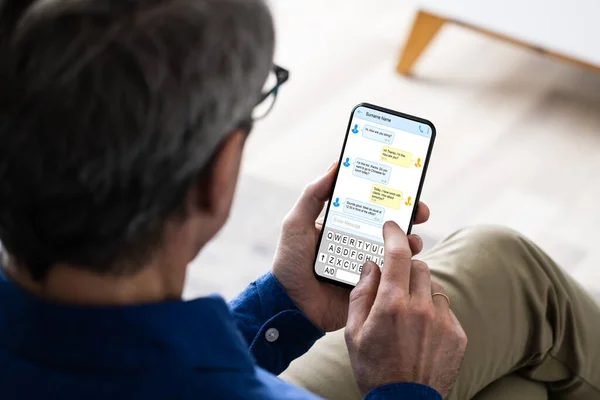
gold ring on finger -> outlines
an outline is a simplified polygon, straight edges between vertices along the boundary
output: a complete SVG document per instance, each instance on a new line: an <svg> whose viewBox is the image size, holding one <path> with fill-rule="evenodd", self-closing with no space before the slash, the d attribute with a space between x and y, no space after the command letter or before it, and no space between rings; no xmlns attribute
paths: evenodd
<svg viewBox="0 0 600 400"><path fill-rule="evenodd" d="M442 296L446 299L448 303L448 307L450 307L450 301L449 297L445 294L440 292L437 292L432 294L432 298L434 298L436 296Z"/></svg>

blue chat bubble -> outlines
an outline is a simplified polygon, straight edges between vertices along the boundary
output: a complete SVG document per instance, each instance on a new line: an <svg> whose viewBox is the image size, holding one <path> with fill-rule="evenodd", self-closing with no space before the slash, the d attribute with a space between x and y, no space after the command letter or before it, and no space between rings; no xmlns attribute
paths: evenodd
<svg viewBox="0 0 600 400"><path fill-rule="evenodd" d="M374 127L369 125L365 125L363 129L363 137L381 142L387 144L392 144L395 136L394 132Z"/></svg>
<svg viewBox="0 0 600 400"><path fill-rule="evenodd" d="M344 206L344 213L355 215L370 220L377 222L382 222L385 214L385 209L382 207L358 201L351 199L346 199Z"/></svg>
<svg viewBox="0 0 600 400"><path fill-rule="evenodd" d="M374 182L386 185L388 184L392 169L388 166L381 164L361 159L354 160L353 175L359 177L370 180Z"/></svg>

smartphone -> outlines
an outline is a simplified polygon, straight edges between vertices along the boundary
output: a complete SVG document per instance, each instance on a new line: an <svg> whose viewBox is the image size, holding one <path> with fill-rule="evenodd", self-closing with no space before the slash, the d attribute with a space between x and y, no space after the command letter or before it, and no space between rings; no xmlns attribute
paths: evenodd
<svg viewBox="0 0 600 400"><path fill-rule="evenodd" d="M351 114L342 150L332 194L326 211L324 224L318 242L314 267L314 274L318 279L344 286L354 287L359 280L363 264L370 259L383 268L383 242L382 227L387 220L394 220L405 232L410 233L424 181L436 134L435 127L430 121L370 104L362 103L355 107Z"/></svg>

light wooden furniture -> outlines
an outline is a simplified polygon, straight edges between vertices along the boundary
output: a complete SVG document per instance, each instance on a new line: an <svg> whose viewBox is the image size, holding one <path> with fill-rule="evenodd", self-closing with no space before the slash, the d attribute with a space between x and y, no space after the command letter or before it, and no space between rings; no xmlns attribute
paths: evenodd
<svg viewBox="0 0 600 400"><path fill-rule="evenodd" d="M568 2L556 0L493 0L488 1L474 0L420 0L412 28L398 61L397 72L406 75L410 74L416 61L445 23L453 23L518 45L527 47L550 56L596 70L600 72L600 47L597 42L600 32L600 24L596 23L600 12L600 0L572 0Z"/></svg>

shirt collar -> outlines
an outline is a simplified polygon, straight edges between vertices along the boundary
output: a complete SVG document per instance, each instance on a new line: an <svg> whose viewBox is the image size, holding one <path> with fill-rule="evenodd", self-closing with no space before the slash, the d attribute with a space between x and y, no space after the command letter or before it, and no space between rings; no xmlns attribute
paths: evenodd
<svg viewBox="0 0 600 400"><path fill-rule="evenodd" d="M83 372L87 369L100 370L172 370L180 368L243 370L252 370L253 366L246 345L236 327L225 301L221 297L213 296L190 301L173 301L147 305L119 307L82 307L48 303L32 296L7 280L0 267L0 346L16 356L38 364L44 364L58 368L73 369Z"/></svg>

